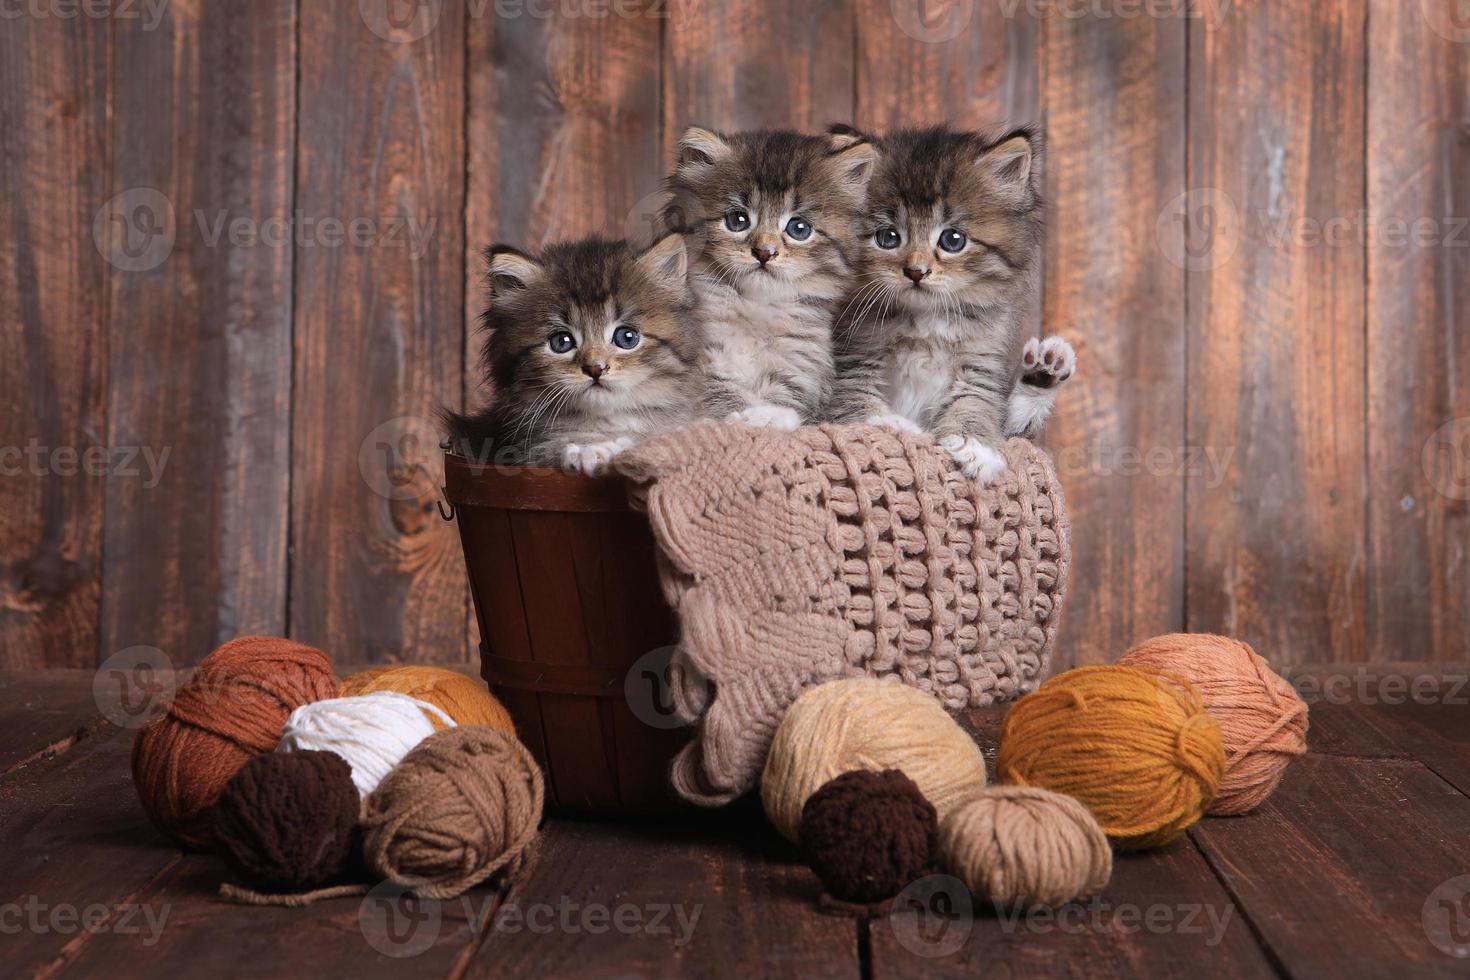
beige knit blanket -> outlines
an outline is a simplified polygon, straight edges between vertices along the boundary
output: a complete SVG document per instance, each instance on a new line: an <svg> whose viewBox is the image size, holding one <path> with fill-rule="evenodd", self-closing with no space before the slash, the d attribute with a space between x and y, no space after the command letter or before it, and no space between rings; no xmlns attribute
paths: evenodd
<svg viewBox="0 0 1470 980"><path fill-rule="evenodd" d="M806 687L843 676L887 676L932 693L951 711L1012 698L1034 689L1047 672L1070 563L1069 531L1059 484L1049 456L1026 441L1014 438L1003 448L1010 467L994 484L981 488L965 477L932 438L865 426L820 425L790 433L707 421L638 445L619 456L616 467L632 481L634 504L646 510L660 551L662 586L680 619L681 639L672 679L675 710L698 729L674 763L672 781L683 797L708 806L727 802L755 786L781 714Z"/></svg>

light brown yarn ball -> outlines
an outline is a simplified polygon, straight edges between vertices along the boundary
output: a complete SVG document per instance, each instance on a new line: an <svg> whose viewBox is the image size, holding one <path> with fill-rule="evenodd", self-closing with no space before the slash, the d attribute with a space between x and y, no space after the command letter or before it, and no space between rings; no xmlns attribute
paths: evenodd
<svg viewBox="0 0 1470 980"><path fill-rule="evenodd" d="M1184 677L1196 688L1207 710L1219 725L1226 757L1225 768L1216 797L1207 812L1214 816L1242 814L1256 808L1275 788L1292 758L1305 752L1309 708L1289 682L1273 671L1268 662L1240 640L1211 634L1170 634L1152 638L1129 651L1118 661L1119 665L1152 668Z"/></svg>
<svg viewBox="0 0 1470 980"><path fill-rule="evenodd" d="M914 782L942 820L955 805L986 784L985 762L977 745L932 695L901 683L864 677L832 681L807 690L789 707L776 732L760 783L763 806L773 825L789 840L796 843L803 807L809 797L835 776L853 770L900 770Z"/></svg>
<svg viewBox="0 0 1470 980"><path fill-rule="evenodd" d="M504 731L484 726L468 725L444 729L423 740L388 774L366 800L362 822L364 855L369 868L376 874L406 888L421 898L451 898L518 861L536 834L545 800L542 773L524 745Z"/></svg>
<svg viewBox="0 0 1470 980"><path fill-rule="evenodd" d="M938 844L943 867L960 879L974 895L987 897L996 905L1058 905L1101 890L1110 878L1113 854L1107 839L1089 810L1075 799L1037 787L996 785L977 793L956 807L941 824Z"/></svg>

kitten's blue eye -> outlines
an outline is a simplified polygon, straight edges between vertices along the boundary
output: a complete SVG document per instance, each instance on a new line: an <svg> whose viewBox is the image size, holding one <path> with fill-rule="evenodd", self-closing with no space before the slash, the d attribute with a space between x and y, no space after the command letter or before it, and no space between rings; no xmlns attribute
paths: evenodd
<svg viewBox="0 0 1470 980"><path fill-rule="evenodd" d="M636 347L640 343L641 335L637 329L627 326L620 326L614 332L612 338L613 343L621 349L630 350Z"/></svg>
<svg viewBox="0 0 1470 980"><path fill-rule="evenodd" d="M736 209L729 212L725 215L725 224L728 229L733 232L742 232L746 230L750 227L750 219L748 215L745 211Z"/></svg>
<svg viewBox="0 0 1470 980"><path fill-rule="evenodd" d="M963 249L968 239L963 233L952 228L943 231L939 237L939 245L945 252L956 253Z"/></svg>
<svg viewBox="0 0 1470 980"><path fill-rule="evenodd" d="M567 331L557 331L548 337L548 347L553 353L562 354L571 350L576 346L574 337Z"/></svg>
<svg viewBox="0 0 1470 980"><path fill-rule="evenodd" d="M896 249L900 242L900 237L895 228L887 227L877 230L874 240L878 247L887 250Z"/></svg>
<svg viewBox="0 0 1470 980"><path fill-rule="evenodd" d="M810 237L813 229L809 223L800 217L793 217L788 222L785 228L785 233L794 240L799 241L803 241Z"/></svg>

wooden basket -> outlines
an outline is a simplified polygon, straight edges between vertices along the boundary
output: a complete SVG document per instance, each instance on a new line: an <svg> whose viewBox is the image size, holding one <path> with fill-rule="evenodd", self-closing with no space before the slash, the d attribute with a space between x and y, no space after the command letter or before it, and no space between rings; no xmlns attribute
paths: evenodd
<svg viewBox="0 0 1470 980"><path fill-rule="evenodd" d="M445 453L445 493L458 524L481 638L481 674L514 717L518 733L547 774L548 805L563 810L610 814L667 812L680 805L668 782L668 764L688 734L670 715L662 686L663 668L677 638L674 616L663 599L657 575L654 541L644 517L628 508L625 484L616 477L593 479L540 468L476 464L457 454Z"/></svg>

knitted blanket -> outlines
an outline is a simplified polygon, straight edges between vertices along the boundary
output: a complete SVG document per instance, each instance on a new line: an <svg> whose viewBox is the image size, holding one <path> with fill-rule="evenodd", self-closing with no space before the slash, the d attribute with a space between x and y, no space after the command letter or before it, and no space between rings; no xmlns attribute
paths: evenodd
<svg viewBox="0 0 1470 980"><path fill-rule="evenodd" d="M682 796L707 806L727 802L755 786L780 716L805 688L831 679L865 674L892 678L934 694L950 711L1016 697L1035 688L1048 670L1070 562L1069 531L1058 481L1049 456L1026 441L1014 438L1003 449L1010 468L985 488L966 478L932 438L865 426L820 425L787 432L706 421L643 443L619 455L615 467L632 482L634 504L646 511L659 549L662 590L680 618L681 639L671 672L673 707L686 722L697 723L696 735L675 760L671 779Z"/></svg>

